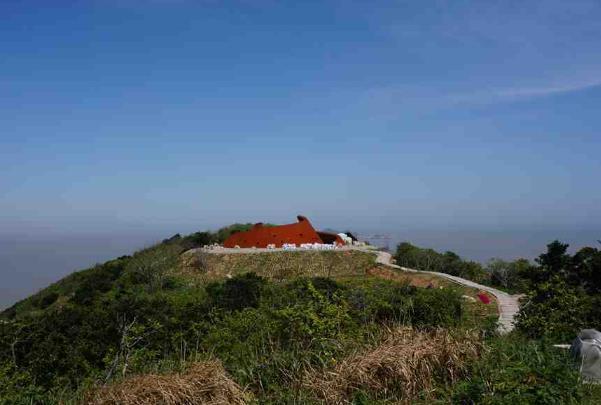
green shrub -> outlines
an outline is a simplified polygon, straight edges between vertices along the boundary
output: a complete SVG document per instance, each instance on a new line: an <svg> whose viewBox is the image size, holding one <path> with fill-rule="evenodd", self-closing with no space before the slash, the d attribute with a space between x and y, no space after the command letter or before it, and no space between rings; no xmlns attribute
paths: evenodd
<svg viewBox="0 0 601 405"><path fill-rule="evenodd" d="M247 231L251 229L255 224L250 223L243 224L237 223L219 229L215 234L215 239L217 243L222 243L232 234L238 232Z"/></svg>
<svg viewBox="0 0 601 405"><path fill-rule="evenodd" d="M450 251L444 253L440 253L432 249L426 249L415 246L407 242L403 242L396 247L395 259L399 265L420 270L440 272L458 276L478 282L482 282L486 283L490 282L490 276L479 263L465 260L455 253Z"/></svg>
<svg viewBox="0 0 601 405"><path fill-rule="evenodd" d="M121 274L125 266L125 261L121 260L115 260L95 267L86 271L82 276L73 294L72 300L77 303L83 305L88 304L100 295L110 290L114 286L115 282Z"/></svg>
<svg viewBox="0 0 601 405"><path fill-rule="evenodd" d="M315 288L310 280L303 280L303 289L307 292L302 301L294 303L281 309L276 309L274 314L280 323L281 329L279 334L285 344L291 347L305 350L317 343L319 344L327 340L334 340L340 338L344 329L349 325L351 320L348 314L348 309L346 303L337 297L331 302Z"/></svg>
<svg viewBox="0 0 601 405"><path fill-rule="evenodd" d="M552 346L551 342L527 340L516 335L511 335L494 339L490 348L486 355L471 366L470 377L453 387L451 394L453 403L474 404L565 404L578 403L584 394L577 369L573 365L568 353Z"/></svg>
<svg viewBox="0 0 601 405"><path fill-rule="evenodd" d="M334 280L330 278L322 277L314 277L310 279L312 285L318 292L329 300L332 300L346 289L346 287ZM292 282L289 286L297 286L300 291L309 292L308 286L309 284L300 279L300 283L296 282Z"/></svg>
<svg viewBox="0 0 601 405"><path fill-rule="evenodd" d="M33 404L48 403L43 389L34 384L34 380L27 370L18 370L13 364L6 362L0 364L0 405L25 405Z"/></svg>
<svg viewBox="0 0 601 405"><path fill-rule="evenodd" d="M486 265L486 269L490 275L491 281L491 285L509 292L511 293L526 292L530 287L530 281L529 277L530 273L536 270L528 260L524 259L520 259L513 261L507 261L493 257Z"/></svg>
<svg viewBox="0 0 601 405"><path fill-rule="evenodd" d="M557 341L571 341L582 328L598 328L601 324L601 275L601 253L598 249L587 247L580 249L573 257L567 253L568 245L555 241L547 245L547 252L542 254L536 260L539 265L529 274L530 280L530 289L520 308L520 312L517 318L517 328L525 334L531 337L549 336Z"/></svg>
<svg viewBox="0 0 601 405"><path fill-rule="evenodd" d="M40 309L44 309L53 304L59 298L59 294L55 291L48 291L41 296L37 304L37 305Z"/></svg>
<svg viewBox="0 0 601 405"><path fill-rule="evenodd" d="M461 321L463 316L461 295L453 289L419 289L408 284L402 285L385 281L378 281L362 286L349 289L345 292L345 297L349 304L352 317L362 323L376 322L381 323L398 323L416 326L421 328L426 327L441 327L458 325Z"/></svg>
<svg viewBox="0 0 601 405"><path fill-rule="evenodd" d="M288 363L277 339L280 324L269 312L251 308L246 308L242 310L215 317L205 324L205 329L201 335L201 346L206 350L219 358L227 369L239 383L246 385L250 384L262 390L270 390L274 384L281 380L281 365Z"/></svg>
<svg viewBox="0 0 601 405"><path fill-rule="evenodd" d="M124 284L144 285L149 291L158 291L164 288L170 281L170 274L177 267L181 248L177 243L162 243L140 251L135 253L129 260L125 268L125 277L120 281Z"/></svg>
<svg viewBox="0 0 601 405"><path fill-rule="evenodd" d="M458 325L462 319L462 301L460 293L450 288L444 289L423 289L417 290L413 300L411 323L417 327L449 327Z"/></svg>
<svg viewBox="0 0 601 405"><path fill-rule="evenodd" d="M400 284L383 280L370 280L370 281L344 290L344 297L349 305L351 316L358 322L365 324L374 322L383 323L396 323L411 324L411 309L413 304L412 297L415 293L417 289L407 284L398 285Z"/></svg>
<svg viewBox="0 0 601 405"><path fill-rule="evenodd" d="M213 305L231 311L251 307L258 307L262 293L267 283L265 279L253 273L247 273L245 274L236 276L223 282L217 282L209 284L206 288Z"/></svg>
<svg viewBox="0 0 601 405"><path fill-rule="evenodd" d="M181 367L191 359L211 355L219 357L237 382L261 393L263 399L277 403L282 397L297 401L302 397L302 377L308 368L318 369L330 365L346 353L360 347L377 336L383 324L404 323L426 327L450 324L450 314L455 314L456 297L446 291L422 290L388 281L359 278L343 281L320 277L273 282L249 273L203 286L192 283L172 271L185 238L173 237L158 245L72 275L13 308L14 320L0 322L0 364L10 364L11 368L3 367L0 383L10 388L12 403L21 400L13 395L20 390L26 398L37 398L36 403L53 402L50 398L65 398L90 383L160 368Z"/></svg>
<svg viewBox="0 0 601 405"><path fill-rule="evenodd" d="M522 300L522 305L516 320L516 328L529 337L538 338L545 336L554 339L558 342L569 342L575 338L580 329L597 326L599 318L595 321L591 315L596 310L595 300L583 291L572 287L559 277L553 277L550 281L539 284Z"/></svg>
<svg viewBox="0 0 601 405"><path fill-rule="evenodd" d="M103 360L109 347L115 344L118 339L113 319L110 313L100 306L79 307L67 306L59 310L50 311L43 316L31 320L23 324L17 336L16 343L13 347L16 363L20 367L26 369L38 385L47 388L57 385L74 386L83 378L104 366Z"/></svg>
<svg viewBox="0 0 601 405"><path fill-rule="evenodd" d="M197 248L212 244L217 242L217 238L213 233L209 232L197 232L183 238L180 242L182 252L190 249Z"/></svg>

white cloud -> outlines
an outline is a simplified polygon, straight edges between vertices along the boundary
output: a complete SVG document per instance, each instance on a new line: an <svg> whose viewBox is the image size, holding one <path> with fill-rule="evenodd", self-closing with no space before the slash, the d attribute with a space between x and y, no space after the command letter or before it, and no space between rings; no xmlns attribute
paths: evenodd
<svg viewBox="0 0 601 405"><path fill-rule="evenodd" d="M587 81L574 83L551 85L540 87L526 87L506 89L497 91L496 96L503 98L521 98L536 97L549 96L566 93L581 91L601 86L601 79Z"/></svg>
<svg viewBox="0 0 601 405"><path fill-rule="evenodd" d="M359 96L346 98L356 100L352 105L363 114L367 114L373 119L399 118L400 116L415 117L415 114L460 108L526 101L564 95L601 87L601 79L593 79L578 81L557 81L539 82L535 85L526 84L506 87L500 86L496 87L492 86L478 90L470 91L465 85L453 88L437 88L421 85L398 85L382 86L364 90ZM354 114L358 114L355 110Z"/></svg>
<svg viewBox="0 0 601 405"><path fill-rule="evenodd" d="M474 92L459 93L443 95L442 98L449 104L490 104L517 101L555 96L592 89L597 87L601 87L601 79L591 79L593 80L578 81L561 83L553 82L536 86L530 86L526 85L513 87L492 89Z"/></svg>

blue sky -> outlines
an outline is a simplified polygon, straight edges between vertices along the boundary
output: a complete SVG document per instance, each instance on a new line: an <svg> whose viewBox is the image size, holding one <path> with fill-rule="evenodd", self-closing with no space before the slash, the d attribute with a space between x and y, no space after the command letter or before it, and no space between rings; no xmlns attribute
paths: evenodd
<svg viewBox="0 0 601 405"><path fill-rule="evenodd" d="M569 236L583 229L589 235L601 227L601 4L597 1L398 1L394 2L118 0L46 2L0 1L0 234L39 235L109 234L166 235L243 221L289 222L301 212L321 226L394 233L413 231L474 232L545 232L536 242ZM516 246L511 255L530 255Z"/></svg>

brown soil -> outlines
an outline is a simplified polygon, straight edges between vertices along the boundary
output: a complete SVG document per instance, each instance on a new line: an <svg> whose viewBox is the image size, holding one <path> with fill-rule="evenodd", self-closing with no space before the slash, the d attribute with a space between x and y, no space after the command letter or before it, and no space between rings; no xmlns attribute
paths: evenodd
<svg viewBox="0 0 601 405"><path fill-rule="evenodd" d="M381 266L368 269L367 274L373 276L384 279L403 283L407 283L413 286L424 288L430 286L437 288L450 284L438 277L427 274L401 272Z"/></svg>

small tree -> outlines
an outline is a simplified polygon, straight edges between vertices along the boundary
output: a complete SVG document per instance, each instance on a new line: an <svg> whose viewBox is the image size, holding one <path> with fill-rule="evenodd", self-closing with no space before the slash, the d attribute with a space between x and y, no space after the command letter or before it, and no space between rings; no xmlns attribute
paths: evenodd
<svg viewBox="0 0 601 405"><path fill-rule="evenodd" d="M535 270L531 264L527 259L519 259L511 262L496 258L492 258L487 264L486 268L490 275L492 284L513 291L523 292L527 291L529 287L528 280L530 272Z"/></svg>
<svg viewBox="0 0 601 405"><path fill-rule="evenodd" d="M162 289L169 274L177 266L180 251L180 247L176 244L171 244L167 243L158 245L144 250L133 255L126 268L127 271L136 283L146 284L152 292Z"/></svg>

